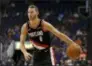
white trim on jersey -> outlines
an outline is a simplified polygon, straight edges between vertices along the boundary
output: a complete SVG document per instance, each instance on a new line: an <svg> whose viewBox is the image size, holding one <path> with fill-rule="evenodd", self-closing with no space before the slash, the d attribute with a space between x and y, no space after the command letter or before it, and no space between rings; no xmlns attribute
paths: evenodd
<svg viewBox="0 0 92 66"><path fill-rule="evenodd" d="M32 43L34 47L40 50L45 49L45 47L39 46L33 43Z"/></svg>
<svg viewBox="0 0 92 66"><path fill-rule="evenodd" d="M52 65L55 66L56 64L55 63L55 59L53 47L50 47L50 53Z"/></svg>

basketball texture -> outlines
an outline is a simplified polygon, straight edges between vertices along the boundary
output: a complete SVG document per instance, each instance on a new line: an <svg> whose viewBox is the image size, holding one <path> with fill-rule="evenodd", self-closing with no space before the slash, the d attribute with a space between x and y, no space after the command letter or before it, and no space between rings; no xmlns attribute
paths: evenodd
<svg viewBox="0 0 92 66"><path fill-rule="evenodd" d="M70 59L74 60L78 59L81 53L81 47L80 46L75 44L70 44L72 45L69 45L66 51L67 55Z"/></svg>

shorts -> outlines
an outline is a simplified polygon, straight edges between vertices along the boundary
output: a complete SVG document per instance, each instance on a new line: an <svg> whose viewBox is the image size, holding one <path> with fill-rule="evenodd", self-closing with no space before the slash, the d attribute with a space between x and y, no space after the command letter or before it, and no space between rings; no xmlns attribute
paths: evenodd
<svg viewBox="0 0 92 66"><path fill-rule="evenodd" d="M56 62L55 57L55 56L53 48L51 48L53 47L42 50L35 49L35 51L33 53L33 60L32 65L35 66L55 66L56 65L55 60Z"/></svg>

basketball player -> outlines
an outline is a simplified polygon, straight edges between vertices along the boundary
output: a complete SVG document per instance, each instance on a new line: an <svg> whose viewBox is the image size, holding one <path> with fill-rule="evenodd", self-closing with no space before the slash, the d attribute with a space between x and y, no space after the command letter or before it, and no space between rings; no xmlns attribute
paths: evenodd
<svg viewBox="0 0 92 66"><path fill-rule="evenodd" d="M33 66L55 66L55 62L54 51L52 47L50 45L50 37L49 32L53 33L53 34L61 40L64 40L62 41L66 42L67 45L74 44L75 44L77 48L77 44L74 43L76 42L74 42L68 37L64 34L60 32L49 23L44 20L43 20L38 17L39 13L39 12L38 8L34 5L30 5L28 8L28 15L29 21L24 24L23 25L21 29L20 44L21 42L21 50L23 53L24 57L26 61L30 60L32 57L31 53L27 52L26 48L25 50L24 42L26 38L27 35L27 33L30 38L31 43L32 41L33 46L35 49L33 56Z"/></svg>

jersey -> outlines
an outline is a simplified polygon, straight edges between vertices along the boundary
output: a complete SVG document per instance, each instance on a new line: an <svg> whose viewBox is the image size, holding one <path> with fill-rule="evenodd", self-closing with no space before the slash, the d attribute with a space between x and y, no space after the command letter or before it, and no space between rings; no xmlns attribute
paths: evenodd
<svg viewBox="0 0 92 66"><path fill-rule="evenodd" d="M42 20L40 20L40 22L36 29L34 29L30 27L31 25L29 24L29 22L27 22L27 26L28 26L28 36L30 38L30 41L31 41L34 47L38 49L46 49L47 48L50 47L50 35L48 31L44 31L43 27L42 27ZM30 26L29 26L30 25Z"/></svg>

